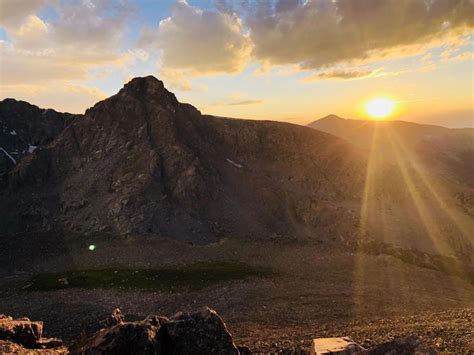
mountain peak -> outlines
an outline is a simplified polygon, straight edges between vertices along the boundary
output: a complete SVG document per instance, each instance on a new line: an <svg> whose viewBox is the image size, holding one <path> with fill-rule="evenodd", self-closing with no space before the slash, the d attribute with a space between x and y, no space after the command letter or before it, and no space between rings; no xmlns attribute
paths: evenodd
<svg viewBox="0 0 474 355"><path fill-rule="evenodd" d="M345 120L345 119L334 114L330 114L326 116L318 120Z"/></svg>
<svg viewBox="0 0 474 355"><path fill-rule="evenodd" d="M163 82L159 80L155 77L150 75L145 77L138 77L134 78L124 85L124 87L120 90L119 95L123 96L129 95L138 96L149 99L150 98L164 98L173 102L177 102L175 95L169 91L165 88Z"/></svg>
<svg viewBox="0 0 474 355"><path fill-rule="evenodd" d="M129 82L125 84L123 89L121 90L140 90L147 89L153 91L160 91L164 89L164 85L162 81L151 75L143 77L136 77L130 80Z"/></svg>
<svg viewBox="0 0 474 355"><path fill-rule="evenodd" d="M98 103L86 111L86 115L99 108L107 107L112 104L115 105L119 102L125 105L146 104L157 105L170 108L175 108L180 104L174 94L166 89L162 81L151 75L144 77L136 77L127 82L118 93Z"/></svg>
<svg viewBox="0 0 474 355"><path fill-rule="evenodd" d="M315 128L315 127L312 126L322 123L320 122L335 121L346 121L346 119L340 117L334 114L329 114L329 115L311 122L307 124L307 126Z"/></svg>

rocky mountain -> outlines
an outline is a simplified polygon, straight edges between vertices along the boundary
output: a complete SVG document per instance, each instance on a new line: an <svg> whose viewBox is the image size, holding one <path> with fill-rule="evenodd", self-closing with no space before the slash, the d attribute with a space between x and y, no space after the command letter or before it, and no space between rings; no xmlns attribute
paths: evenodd
<svg viewBox="0 0 474 355"><path fill-rule="evenodd" d="M431 253L460 257L470 260L472 248L472 201L470 191L451 182L431 181L431 175L422 173L408 179L407 171L413 168L397 166L396 161L380 160L375 166L371 155L367 151L333 135L296 125L276 122L229 119L203 115L193 106L181 103L154 77L134 78L115 95L87 110L84 116L71 120L51 142L16 164L9 173L0 193L0 229L3 233L2 238L25 233L75 233L81 235L100 232L112 235L153 234L199 244L213 242L223 237L278 238L293 238L353 246L369 239L409 249L414 248Z"/></svg>
<svg viewBox="0 0 474 355"><path fill-rule="evenodd" d="M32 155L31 159L20 161L8 177L8 186L2 192L1 212L9 216L0 222L3 231L10 233L40 230L69 230L81 233L108 231L115 234L154 233L199 243L208 242L224 235L251 236L286 235L313 235L318 230L329 232L333 218L353 224L349 211L340 209L340 202L357 198L363 179L363 156L349 144L326 134L292 124L228 119L205 116L192 106L179 103L173 94L165 89L162 82L152 77L133 79L117 94L87 110L84 116L68 125L52 143ZM338 229L345 228L342 222Z"/></svg>
<svg viewBox="0 0 474 355"><path fill-rule="evenodd" d="M42 109L23 101L19 101L12 99L6 99L0 102L0 182L5 179L9 172L19 161L33 153L36 149L46 145L56 138L63 128L77 116L65 113L59 113L51 109Z"/></svg>
<svg viewBox="0 0 474 355"><path fill-rule="evenodd" d="M474 187L474 128L454 129L431 125L425 125L402 121L374 121L345 119L334 115L330 115L308 124L309 127L340 137L367 151L373 150L375 153L393 161L409 159L427 169L430 173L447 179L456 184L467 185L472 188Z"/></svg>

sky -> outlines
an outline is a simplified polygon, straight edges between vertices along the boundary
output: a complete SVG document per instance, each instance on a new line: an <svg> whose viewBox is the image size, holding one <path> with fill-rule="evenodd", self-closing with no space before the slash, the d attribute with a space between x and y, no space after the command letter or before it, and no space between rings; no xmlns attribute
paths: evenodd
<svg viewBox="0 0 474 355"><path fill-rule="evenodd" d="M268 119L303 124L334 113L345 118L367 119L365 104L375 97L385 97L396 102L396 111L390 118L453 127L472 127L474 122L473 93L474 87L474 0L155 0L0 0L0 99L11 97L56 110L81 113L98 101L114 94L130 79L137 76L155 75L183 102L191 103L204 113L222 116L256 119Z"/></svg>

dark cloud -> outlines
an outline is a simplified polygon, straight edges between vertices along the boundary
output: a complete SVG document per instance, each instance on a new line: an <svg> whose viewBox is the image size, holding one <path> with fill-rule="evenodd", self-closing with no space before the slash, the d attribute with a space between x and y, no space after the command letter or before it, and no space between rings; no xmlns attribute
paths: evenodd
<svg viewBox="0 0 474 355"><path fill-rule="evenodd" d="M402 46L426 43L447 34L465 32L474 25L474 2L469 0L322 0L299 1L281 0L276 2L272 1L251 2L244 6L253 46L253 55L255 59L271 64L280 65L300 63L303 68L311 69L331 66L337 63L368 59L375 55L377 51L385 51Z"/></svg>

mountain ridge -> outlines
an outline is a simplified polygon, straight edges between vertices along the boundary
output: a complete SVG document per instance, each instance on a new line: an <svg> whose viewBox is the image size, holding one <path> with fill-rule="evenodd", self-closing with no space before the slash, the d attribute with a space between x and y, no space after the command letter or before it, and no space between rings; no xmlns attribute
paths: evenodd
<svg viewBox="0 0 474 355"><path fill-rule="evenodd" d="M53 222L41 221L52 228L54 224L73 229L85 224L91 227L84 231L112 229L113 233L124 234L133 232L178 235L199 241L193 234L205 235L204 241L231 230L243 235L271 231L283 235L297 226L291 211L287 211L286 203L276 201L288 198L267 173L262 174L258 168L267 166L272 171L276 162L272 155L286 156L283 168L294 174L302 169L292 162L291 157L301 153L296 147L302 137L314 151L315 159L302 158L305 171L313 171L315 181L321 181L311 189L317 196L319 188L330 196L336 196L339 189L314 167L319 159L315 149L319 140L326 149L352 150L348 144L323 133L316 133L300 126L283 123L220 119L202 115L191 105L178 103L175 97L164 88L163 83L152 77L134 79L115 95L94 105L83 117L67 127L52 143L29 160L21 163L11 172L9 184L12 196L19 191L29 191L28 184L49 185L48 194L55 190L55 206L38 202L41 210L58 211L51 213ZM275 191L259 193L263 202L258 203L253 193L246 192L246 185L266 186L265 180ZM341 158L331 156L329 150L323 159L326 165ZM258 163L253 166L244 156L257 157ZM269 210L252 207L264 204L266 198ZM281 216L280 220L274 219L273 212ZM59 219L69 214L66 222ZM64 185L60 190L52 185ZM323 210L332 208L330 202ZM288 188L293 189L293 183L288 183ZM300 172L303 181L308 179ZM247 181L253 175L253 181Z"/></svg>
<svg viewBox="0 0 474 355"><path fill-rule="evenodd" d="M472 226L473 200L471 190L464 186L442 181L427 187L425 174L416 174L406 182L407 168L397 166L392 160L380 159L375 170L371 169L371 157L366 150L333 135L290 123L220 118L202 114L191 105L181 103L154 77L132 79L117 94L99 102L65 127L54 140L19 162L8 174L7 183L0 188L0 214L5 217L0 222L4 236L41 231L47 233L89 235L93 233L105 233L118 236L154 234L195 244L208 244L224 238L283 239L293 238L354 248L357 244L373 240L432 253L466 257L472 249L472 238L466 233ZM415 218L422 203L424 214L435 220L437 241L433 242L433 235ZM438 185L445 208L440 207L430 188Z"/></svg>

